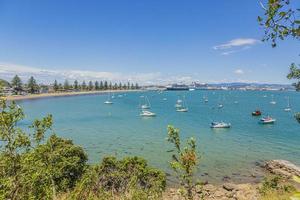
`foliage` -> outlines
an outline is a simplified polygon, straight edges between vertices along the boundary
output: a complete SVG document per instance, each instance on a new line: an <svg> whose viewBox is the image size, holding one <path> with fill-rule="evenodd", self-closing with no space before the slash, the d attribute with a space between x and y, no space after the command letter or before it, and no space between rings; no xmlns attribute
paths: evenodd
<svg viewBox="0 0 300 200"><path fill-rule="evenodd" d="M197 166L199 158L198 157L196 151L196 142L194 138L190 138L187 142L187 146L183 148L181 148L181 143L179 133L179 129L175 128L174 127L169 125L168 128L168 136L167 140L171 143L174 144L176 152L172 156L172 160L170 163L172 169L178 174L181 184L184 188L186 194L183 195L189 199L193 199L193 190L196 185L196 184L193 180L194 176L194 172Z"/></svg>
<svg viewBox="0 0 300 200"><path fill-rule="evenodd" d="M21 192L23 199L41 199L55 197L57 192L65 192L73 188L83 173L86 166L87 156L82 148L73 144L72 141L60 138L52 134L45 144L38 145L34 150L27 153L23 156L22 163L22 177L24 184Z"/></svg>
<svg viewBox="0 0 300 200"><path fill-rule="evenodd" d="M78 81L76 79L74 82L74 89L77 90L79 89Z"/></svg>
<svg viewBox="0 0 300 200"><path fill-rule="evenodd" d="M300 9L294 9L290 4L290 0L268 0L267 7L261 5L265 12L263 17L258 16L258 20L261 26L263 26L265 30L265 37L262 39L265 41L272 40L272 46L274 47L276 46L276 42L278 38L282 40L289 36L291 36L297 39L300 39L300 18L297 18L300 13Z"/></svg>
<svg viewBox="0 0 300 200"><path fill-rule="evenodd" d="M36 82L36 81L32 75L28 81L27 87L29 91L29 93L33 94L38 92L39 91L39 87L37 83Z"/></svg>
<svg viewBox="0 0 300 200"><path fill-rule="evenodd" d="M259 191L262 197L262 199L266 200L268 199L272 199L276 200L276 199L280 200L287 199L295 190L295 189L292 185L288 183L288 181L279 176L276 175L276 176L265 177L260 188L259 187Z"/></svg>
<svg viewBox="0 0 300 200"><path fill-rule="evenodd" d="M162 171L149 167L144 159L137 157L127 157L121 160L117 160L115 157L105 157L100 165L90 167L86 172L70 196L70 199L113 199L121 196L125 199L156 199L160 197L166 186L166 176Z"/></svg>
<svg viewBox="0 0 300 200"><path fill-rule="evenodd" d="M19 94L19 91L20 93L23 89L22 82L18 75L15 75L11 82L11 85L13 89L15 94Z"/></svg>
<svg viewBox="0 0 300 200"><path fill-rule="evenodd" d="M300 112L299 112L295 114L296 121L297 120L300 124Z"/></svg>
<svg viewBox="0 0 300 200"><path fill-rule="evenodd" d="M300 69L298 68L297 67L295 63L292 63L290 67L290 72L287 76L288 79L294 79L299 80L298 82L293 84L297 91L300 91Z"/></svg>
<svg viewBox="0 0 300 200"><path fill-rule="evenodd" d="M65 80L64 84L63 88L64 87L63 89L66 91L70 89L70 86L68 80Z"/></svg>
<svg viewBox="0 0 300 200"><path fill-rule="evenodd" d="M297 40L300 40L300 9L296 9L290 4L290 0L268 0L266 8L262 3L261 5L264 10L264 16L262 17L258 16L258 20L260 24L264 29L265 33L263 41L267 41L271 40L272 44L272 47L276 47L278 38L279 39L283 40L289 36ZM299 81L293 84L298 92L300 90L300 81L299 73L300 69L297 67L295 63L292 63L290 67L290 72L287 77L290 79L295 79Z"/></svg>
<svg viewBox="0 0 300 200"><path fill-rule="evenodd" d="M8 103L4 100L0 100L0 138L1 142L0 151L0 199L54 199L57 192L65 191L72 188L83 172L87 158L82 148L74 145L70 140L66 140L59 138L52 134L45 144L40 144L44 139L46 133L52 130L52 116L49 115L41 120L35 120L31 127L33 130L33 135L31 136L18 127L18 123L24 119L24 114L21 108L14 102Z"/></svg>
<svg viewBox="0 0 300 200"><path fill-rule="evenodd" d="M53 89L55 92L59 90L59 86L58 85L57 80L55 80L53 85Z"/></svg>

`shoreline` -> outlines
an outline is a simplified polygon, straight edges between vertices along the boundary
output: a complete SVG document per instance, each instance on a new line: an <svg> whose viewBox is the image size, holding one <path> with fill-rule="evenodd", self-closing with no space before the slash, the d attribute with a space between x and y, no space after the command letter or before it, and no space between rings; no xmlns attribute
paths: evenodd
<svg viewBox="0 0 300 200"><path fill-rule="evenodd" d="M36 99L52 97L67 97L83 95L97 94L114 93L132 92L136 92L141 91L143 90L103 90L99 91L89 91L71 92L66 92L48 93L38 94L20 95L16 95L0 97L2 98L9 101L27 100L32 99Z"/></svg>

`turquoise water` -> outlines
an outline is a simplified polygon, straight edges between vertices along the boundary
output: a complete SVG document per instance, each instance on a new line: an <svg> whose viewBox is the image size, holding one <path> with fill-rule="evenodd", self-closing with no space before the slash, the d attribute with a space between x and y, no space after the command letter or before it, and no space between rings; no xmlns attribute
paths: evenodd
<svg viewBox="0 0 300 200"><path fill-rule="evenodd" d="M188 91L176 92L172 91L159 94L155 92L129 92L121 98L113 99L114 105L106 105L102 103L107 99L107 95L93 95L66 97L60 97L19 101L20 105L24 108L27 118L22 124L27 126L33 119L41 117L49 113L53 114L55 124L54 128L56 133L60 136L72 139L77 144L82 145L87 152L91 163L96 163L105 155L116 155L120 157L138 155L145 157L150 164L170 172L168 163L170 156L169 151L172 147L165 140L167 133L166 128L169 123L181 129L181 136L185 138L193 136L197 139L198 149L201 154L201 158L199 174L205 180L212 182L219 182L226 176L233 180L242 182L251 178L253 174L259 177L260 169L256 163L271 159L286 159L300 165L300 126L293 117L294 111L300 111L300 93L293 92L227 91ZM143 118L139 116L139 104L141 95L147 95L151 103L151 110L158 115L153 118ZM251 112L260 107L263 113L269 114L278 120L274 125L264 125L258 124L259 118L251 116ZM176 112L174 106L178 95L184 95L190 112L184 113ZM212 120L223 120L232 124L232 128L225 130L213 130L208 126ZM290 96L290 101L293 111L287 113L283 110L287 103L286 96ZM270 102L272 93L277 104L272 106ZM219 101L223 101L224 109L216 108ZM208 97L209 102L204 104L203 95ZM234 101L240 102L236 105ZM166 102L162 98L167 98Z"/></svg>

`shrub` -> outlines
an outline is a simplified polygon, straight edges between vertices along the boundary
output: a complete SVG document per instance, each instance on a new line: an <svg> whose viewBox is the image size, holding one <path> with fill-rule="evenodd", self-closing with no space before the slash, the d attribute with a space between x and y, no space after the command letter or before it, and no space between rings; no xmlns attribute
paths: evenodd
<svg viewBox="0 0 300 200"><path fill-rule="evenodd" d="M121 197L127 199L156 199L160 197L166 186L166 176L162 171L149 167L143 158L135 157L128 157L118 161L115 157L105 157L100 165L90 167L86 172L83 177L77 185L74 191L70 196L70 199L110 199L117 197Z"/></svg>

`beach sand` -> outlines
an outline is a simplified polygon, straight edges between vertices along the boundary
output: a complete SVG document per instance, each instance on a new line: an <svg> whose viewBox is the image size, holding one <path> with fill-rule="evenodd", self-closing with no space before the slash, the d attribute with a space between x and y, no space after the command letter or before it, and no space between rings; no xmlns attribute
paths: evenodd
<svg viewBox="0 0 300 200"><path fill-rule="evenodd" d="M99 91L89 91L71 92L65 92L49 93L37 94L19 95L14 95L10 96L2 97L3 98L10 101L14 101L30 99L45 98L50 97L54 97L73 96L81 95L98 94L102 94L111 92L112 93L120 93L129 92L133 92L142 91L140 90L103 90Z"/></svg>

